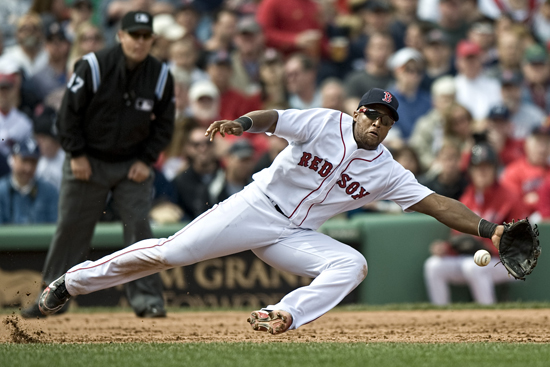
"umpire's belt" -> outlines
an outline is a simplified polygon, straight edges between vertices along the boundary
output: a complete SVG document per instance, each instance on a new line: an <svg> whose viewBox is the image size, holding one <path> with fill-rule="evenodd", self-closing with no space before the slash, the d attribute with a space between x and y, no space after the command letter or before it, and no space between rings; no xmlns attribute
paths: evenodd
<svg viewBox="0 0 550 367"><path fill-rule="evenodd" d="M278 205L267 195L265 195L269 200L277 211L285 217L287 218L289 217L285 214L284 213Z"/></svg>

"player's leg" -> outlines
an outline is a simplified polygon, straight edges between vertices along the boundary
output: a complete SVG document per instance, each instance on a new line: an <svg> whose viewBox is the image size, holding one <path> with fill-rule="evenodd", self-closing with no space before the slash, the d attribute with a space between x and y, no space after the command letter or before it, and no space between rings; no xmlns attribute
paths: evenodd
<svg viewBox="0 0 550 367"><path fill-rule="evenodd" d="M428 258L424 264L424 277L428 295L431 303L437 305L445 305L451 303L450 284L465 284L466 280L462 272L461 266L463 256L432 256Z"/></svg>
<svg viewBox="0 0 550 367"><path fill-rule="evenodd" d="M501 264L497 265L500 259L493 257L488 265L481 267L476 264L473 260L473 256L468 259L465 259L461 265L462 270L470 288L474 301L480 304L490 305L496 303L496 299L495 284L506 282L510 279L506 270Z"/></svg>
<svg viewBox="0 0 550 367"><path fill-rule="evenodd" d="M341 300L361 283L367 274L367 264L363 255L351 247L316 231L297 229L288 229L276 244L252 250L258 257L271 266L297 275L315 278L310 285L296 289L284 297L279 303L265 307L264 310L280 310L288 312L292 318L289 329L294 329L306 323L313 321L337 305ZM250 321L253 327L256 321L253 314Z"/></svg>
<svg viewBox="0 0 550 367"><path fill-rule="evenodd" d="M124 241L124 245L128 246L139 241L153 237L149 221L149 214L151 206L154 176L152 173L144 182L138 183L126 178L127 173L130 169L131 163L127 163L119 170L125 174L116 186L112 189L114 207L116 211L120 216L123 224ZM137 315L143 317L162 317L166 315L164 307L163 290L162 281L159 274L153 274L125 284L126 294L129 302Z"/></svg>

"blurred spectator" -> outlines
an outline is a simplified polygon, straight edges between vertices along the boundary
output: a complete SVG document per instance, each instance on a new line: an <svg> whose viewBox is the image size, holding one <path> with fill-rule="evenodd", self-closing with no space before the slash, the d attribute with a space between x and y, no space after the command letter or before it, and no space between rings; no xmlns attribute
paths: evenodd
<svg viewBox="0 0 550 367"><path fill-rule="evenodd" d="M197 48L196 42L191 38L186 37L171 44L169 51L170 59L170 68L173 74L181 73L186 75L190 80L190 85L202 80L208 80L209 78L208 74L197 66L197 62L199 55L199 51Z"/></svg>
<svg viewBox="0 0 550 367"><path fill-rule="evenodd" d="M463 153L469 151L474 142L472 133L473 125L473 120L471 115L467 108L455 102L443 113L443 137L442 141L447 140L453 141L454 143L458 145ZM439 150L438 146L435 151Z"/></svg>
<svg viewBox="0 0 550 367"><path fill-rule="evenodd" d="M419 177L418 181L438 194L458 200L460 198L468 184L468 180L460 168L461 156L461 152L460 147L453 142L449 141L444 141L441 147L437 153L436 158L429 172Z"/></svg>
<svg viewBox="0 0 550 367"><path fill-rule="evenodd" d="M503 265L499 263L498 251L489 239L482 239L452 231L451 236L447 241L438 240L431 244L430 249L431 255L424 264L424 276L430 301L436 305L445 305L451 302L450 292L449 288L450 284L464 284L468 285L474 301L480 304L492 304L496 302L494 285L512 281ZM499 184L497 180L498 158L488 145L479 144L474 146L471 153L468 171L472 182L459 200L481 217L495 223L499 223L525 217L525 213L522 209L521 201L514 192L507 189ZM493 255L490 263L484 267L477 266L473 260L473 254L479 249L485 249Z"/></svg>
<svg viewBox="0 0 550 367"><path fill-rule="evenodd" d="M423 23L417 22L416 21L409 24L406 30L404 44L405 42L405 47L412 48L418 51L422 51L425 45L425 38L428 31L432 29L431 25L427 25Z"/></svg>
<svg viewBox="0 0 550 367"><path fill-rule="evenodd" d="M391 7L388 2L377 0L371 0L369 1L365 1L358 12L361 17L363 25L361 32L352 42L350 46L350 58L354 60L358 59L363 60L365 57L365 49L370 38L374 34L380 32L388 33L389 31L390 23L392 19L391 14Z"/></svg>
<svg viewBox="0 0 550 367"><path fill-rule="evenodd" d="M220 201L222 193L225 175L215 154L214 145L204 134L204 127L197 126L190 131L187 142L185 144L185 155L189 162L189 167L184 171L175 177L173 183L176 191L177 203L184 212L184 219L190 220L194 219Z"/></svg>
<svg viewBox="0 0 550 367"><path fill-rule="evenodd" d="M505 72L501 74L501 86L502 100L509 110L511 114L510 119L513 123L512 136L515 139L525 139L535 127L542 125L546 118L546 115L542 109L530 102L522 101L521 94L522 77L519 73Z"/></svg>
<svg viewBox="0 0 550 367"><path fill-rule="evenodd" d="M275 108L280 109L288 108L287 92L286 90L284 72L284 64L281 56L274 48L267 48L260 59L260 68L259 72L261 89L256 95L251 98L256 100L262 107L262 109L271 109Z"/></svg>
<svg viewBox="0 0 550 367"><path fill-rule="evenodd" d="M172 71L172 75L174 79L174 92L175 114L176 119L180 118L184 118L190 116L191 112L189 108L189 88L191 83L188 74L176 70L176 72Z"/></svg>
<svg viewBox="0 0 550 367"><path fill-rule="evenodd" d="M476 21L470 26L467 39L472 42L477 44L481 49L481 56L483 67L488 68L494 67L499 61L499 54L497 48L495 47L496 41L496 36L493 21L485 18L486 19L480 19ZM511 49L507 44L505 49L509 51ZM492 75L497 77L499 75Z"/></svg>
<svg viewBox="0 0 550 367"><path fill-rule="evenodd" d="M513 126L510 117L511 117L509 109L504 105L496 105L490 111L487 120L486 133L487 141L489 144L497 154L502 165L506 166L511 163L511 162L524 156L524 140L517 140L513 138Z"/></svg>
<svg viewBox="0 0 550 367"><path fill-rule="evenodd" d="M266 38L266 46L278 49L286 56L298 51L303 52L314 58L318 58L325 43L323 26L321 23L320 11L318 3L312 0L264 0L259 3L257 14L257 19L263 30Z"/></svg>
<svg viewBox="0 0 550 367"><path fill-rule="evenodd" d="M521 69L522 51L524 47L523 40L517 32L506 32L498 35L497 43L498 57L498 63L491 68L487 70L486 75L497 78L503 73L506 72L518 73Z"/></svg>
<svg viewBox="0 0 550 367"><path fill-rule="evenodd" d="M430 169L436 154L441 148L443 136L443 126L444 114L449 108L455 100L456 87L455 86L454 78L450 76L445 76L436 80L432 85L431 91L433 108L426 114L418 119L416 123L408 143L414 149L418 156L423 170Z"/></svg>
<svg viewBox="0 0 550 367"><path fill-rule="evenodd" d="M193 83L189 90L189 104L191 117L197 120L197 121L204 130L214 121L220 118L220 94L218 89L215 84L208 80L203 80Z"/></svg>
<svg viewBox="0 0 550 367"><path fill-rule="evenodd" d="M364 55L366 62L363 69L351 73L346 77L345 82L346 90L348 98L346 102L347 110L355 110L363 94L367 91L375 87L385 89L393 79L391 72L388 66L388 60L394 50L393 40L389 34L385 33L376 33L371 35L365 48Z"/></svg>
<svg viewBox="0 0 550 367"><path fill-rule="evenodd" d="M194 128L198 126L198 122L194 118L187 116L178 116L175 121L174 131L170 142L157 161L155 165L158 169L168 181L172 181L176 176L188 168L189 164L186 154L186 144L189 139L189 134Z"/></svg>
<svg viewBox="0 0 550 367"><path fill-rule="evenodd" d="M394 130L399 130L401 138L407 141L412 133L417 119L427 113L431 107L431 100L430 93L420 89L423 73L423 63L422 54L418 51L412 48L403 48L396 52L391 58L389 62L394 73L395 83L389 90L399 101L399 105L401 116L399 123L394 126Z"/></svg>
<svg viewBox="0 0 550 367"><path fill-rule="evenodd" d="M16 33L17 23L20 17L27 13L33 0L4 0L0 2L0 32L3 36L5 46L13 46L16 42Z"/></svg>
<svg viewBox="0 0 550 367"><path fill-rule="evenodd" d="M19 95L19 91L17 85L19 76L17 72L16 66L7 59L1 58L0 61L0 154L7 158L11 150L9 144L12 142L20 142L32 136L32 123L30 119L16 107Z"/></svg>
<svg viewBox="0 0 550 367"><path fill-rule="evenodd" d="M501 103L501 90L500 83L496 80L483 75L482 72L481 49L477 44L467 40L463 40L458 45L456 51L456 63L459 74L455 78L457 91L456 98L457 102L466 107L470 112L475 120L480 120L486 117L491 107Z"/></svg>
<svg viewBox="0 0 550 367"><path fill-rule="evenodd" d="M154 224L163 225L163 224L176 223L180 222L183 218L183 212L180 207L176 203L177 199L174 186L164 175L164 174L156 169L154 169L154 173L155 177L153 185L153 191L154 189L152 207L149 213L149 217Z"/></svg>
<svg viewBox="0 0 550 367"><path fill-rule="evenodd" d="M230 55L225 51L220 51L210 55L208 62L207 72L211 80L216 86L220 94L220 107L219 114L221 119L226 119L233 120L252 110L256 110L262 108L259 106L252 106L250 101L241 93L231 86L231 78L233 73Z"/></svg>
<svg viewBox="0 0 550 367"><path fill-rule="evenodd" d="M41 155L36 168L36 177L50 183L59 191L61 184L63 164L65 157L65 152L61 147L55 124L57 116L56 111L50 107L46 107L34 116L33 123L34 137L39 148Z"/></svg>
<svg viewBox="0 0 550 367"><path fill-rule="evenodd" d="M30 78L38 71L45 67L48 62L48 56L43 47L44 36L42 23L39 16L35 14L27 14L18 19L17 26L17 30L16 34L17 44L6 48L5 55L16 61L19 67L23 69L26 78Z"/></svg>
<svg viewBox="0 0 550 367"><path fill-rule="evenodd" d="M261 171L262 169L270 167L273 162L279 153L283 150L288 146L288 142L285 139L272 135L268 137L268 151L263 154L257 162L253 170L254 173Z"/></svg>
<svg viewBox="0 0 550 367"><path fill-rule="evenodd" d="M412 172L415 177L419 177L423 172L419 162L418 157L415 151L410 147L405 145L391 152L395 160L399 163L406 169Z"/></svg>
<svg viewBox="0 0 550 367"><path fill-rule="evenodd" d="M68 81L67 64L70 48L70 44L60 23L55 22L48 25L46 32L46 39L45 48L48 55L48 63L45 67L41 69L29 80L34 85L39 98L44 99L48 94L56 89L64 87Z"/></svg>
<svg viewBox="0 0 550 367"><path fill-rule="evenodd" d="M459 42L461 40L465 39L467 35L469 25L466 23L461 4L462 0L439 0L439 5L440 17L436 24L436 25L445 35L452 49L454 50Z"/></svg>
<svg viewBox="0 0 550 367"><path fill-rule="evenodd" d="M548 55L546 51L542 46L535 44L526 48L523 57L522 69L525 81L522 93L522 100L524 101L533 103L541 108L548 114L550 113L550 73L548 59Z"/></svg>
<svg viewBox="0 0 550 367"><path fill-rule="evenodd" d="M224 8L215 13L212 29L212 35L204 44L204 49L209 52L215 53L216 52L224 52L228 53L232 51L233 47L233 39L237 32L238 14L231 10Z"/></svg>
<svg viewBox="0 0 550 367"><path fill-rule="evenodd" d="M536 210L539 197L537 191L550 172L548 164L550 155L550 128L546 127L540 127L535 129L525 142L525 150L526 156L518 159L508 165L503 172L500 179L502 185L520 195L529 215Z"/></svg>
<svg viewBox="0 0 550 367"><path fill-rule="evenodd" d="M197 36L196 32L201 18L201 14L195 5L195 1L191 0L184 0L177 5L175 10L174 17L177 23L185 29L187 35L191 35L193 39L197 40Z"/></svg>
<svg viewBox="0 0 550 367"><path fill-rule="evenodd" d="M68 3L70 4L69 13L69 20L64 25L66 35L70 42L74 42L76 35L77 29L85 22L90 21L93 13L93 5L92 0L72 0Z"/></svg>
<svg viewBox="0 0 550 367"><path fill-rule="evenodd" d="M12 149L10 158L11 174L7 175L0 179L0 224L21 224L54 223L57 219L57 211L58 193L56 188L49 183L35 176L36 168L40 155L37 144L31 138L15 143Z"/></svg>
<svg viewBox="0 0 550 367"><path fill-rule="evenodd" d="M416 14L417 10L418 0L391 0L391 3L394 9L393 20L390 26L390 32L394 41L395 49L397 50L405 47L405 37L408 26L417 20Z"/></svg>
<svg viewBox="0 0 550 367"><path fill-rule="evenodd" d="M34 0L29 10L29 13L38 14L41 19L43 24L47 26L51 23L55 22L60 23L64 21L68 18L68 10L65 5L65 0Z"/></svg>
<svg viewBox="0 0 550 367"><path fill-rule="evenodd" d="M294 54L287 59L285 66L285 74L286 86L289 93L289 108L301 109L316 108L321 106L321 95L319 90L316 85L317 73L317 68L314 60L304 54Z"/></svg>
<svg viewBox="0 0 550 367"><path fill-rule="evenodd" d="M478 6L482 14L488 17L495 19L499 18L501 15L506 14L512 18L516 22L531 22L531 21L539 6L542 0L529 0L531 1L524 0L520 1L516 0L478 0Z"/></svg>
<svg viewBox="0 0 550 367"><path fill-rule="evenodd" d="M327 108L337 110L351 115L354 111L345 111L345 91L343 83L337 78L330 78L324 80L320 87L321 101L321 108Z"/></svg>
<svg viewBox="0 0 550 367"><path fill-rule="evenodd" d="M5 43L4 42L4 37L0 29L0 57L3 54L4 50Z"/></svg>
<svg viewBox="0 0 550 367"><path fill-rule="evenodd" d="M159 14L153 17L153 30L155 34L155 37L151 51L151 55L163 62L167 62L170 57L170 47L172 43L183 38L185 34L185 29L179 25L171 14Z"/></svg>
<svg viewBox="0 0 550 367"><path fill-rule="evenodd" d="M264 38L260 26L252 17L241 19L238 24L234 42L236 49L231 55L233 74L231 80L231 85L245 95L249 96L257 93L260 89L259 80L260 59L264 48Z"/></svg>
<svg viewBox="0 0 550 367"><path fill-rule="evenodd" d="M533 33L539 42L543 44L547 44L550 40L550 1L548 0L543 1L538 10L534 15L532 22Z"/></svg>
<svg viewBox="0 0 550 367"><path fill-rule="evenodd" d="M89 22L83 22L76 30L75 38L71 47L67 64L67 69L68 73L72 74L76 61L80 60L81 57L89 53L98 51L104 47L105 41L101 31L97 26Z"/></svg>
<svg viewBox="0 0 550 367"><path fill-rule="evenodd" d="M456 69L452 58L453 52L449 45L445 36L441 30L437 29L433 29L426 34L424 46L422 50L425 62L425 74L420 87L427 90L431 90L432 83L438 78L447 75L456 75Z"/></svg>
<svg viewBox="0 0 550 367"><path fill-rule="evenodd" d="M250 142L246 139L240 139L233 142L227 154L223 159L225 168L225 181L223 190L223 194L219 198L219 202L225 199L225 195L228 197L240 191L252 181L252 175L255 162L254 159L254 149Z"/></svg>

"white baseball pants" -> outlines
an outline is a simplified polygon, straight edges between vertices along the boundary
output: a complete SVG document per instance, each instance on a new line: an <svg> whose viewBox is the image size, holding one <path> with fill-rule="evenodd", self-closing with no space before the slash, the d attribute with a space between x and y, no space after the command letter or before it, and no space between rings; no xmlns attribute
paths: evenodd
<svg viewBox="0 0 550 367"><path fill-rule="evenodd" d="M203 214L177 233L167 239L150 239L141 241L96 261L87 261L73 267L67 272L65 280L68 291L73 296L89 293L121 284L170 268L189 265L202 261L251 249L261 260L274 267L297 275L315 278L310 285L296 289L284 297L279 303L265 307L267 309L288 311L293 317L292 330L314 320L330 310L363 281L367 274L367 263L362 254L350 247L318 232L297 227L275 209L272 202L253 184Z"/></svg>
<svg viewBox="0 0 550 367"><path fill-rule="evenodd" d="M498 258L493 257L487 266L481 267L476 264L473 259L473 255L460 255L458 256L432 256L425 261L424 268L424 275L428 293L431 302L436 305L445 305L450 303L451 299L449 285L468 285L470 289L474 301L480 304L496 304L495 285L507 282L514 281L513 277L509 276L507 271L502 264L495 265L499 262Z"/></svg>

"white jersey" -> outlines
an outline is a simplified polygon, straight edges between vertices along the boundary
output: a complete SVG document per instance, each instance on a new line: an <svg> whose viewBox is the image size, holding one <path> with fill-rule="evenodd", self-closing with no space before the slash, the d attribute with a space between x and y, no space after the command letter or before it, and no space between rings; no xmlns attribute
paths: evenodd
<svg viewBox="0 0 550 367"><path fill-rule="evenodd" d="M255 182L262 191L281 208L294 225L304 228L316 229L334 215L361 207L372 202L382 200L393 200L405 210L434 192L418 183L413 174L395 161L387 149L381 144L376 150L366 150L358 148L353 133L353 117L335 110L317 108L306 110L278 110L279 117L274 134L289 141L289 146L278 155L272 165L253 176Z"/></svg>

